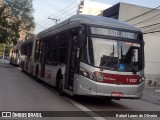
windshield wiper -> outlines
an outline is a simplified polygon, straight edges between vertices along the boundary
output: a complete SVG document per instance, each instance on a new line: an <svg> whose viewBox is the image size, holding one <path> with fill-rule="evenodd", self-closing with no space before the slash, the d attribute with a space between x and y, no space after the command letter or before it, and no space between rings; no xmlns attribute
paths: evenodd
<svg viewBox="0 0 160 120"><path fill-rule="evenodd" d="M114 58L114 43L113 46L113 52L108 56L106 57L109 57L102 66L99 67L101 67L101 71L103 71L104 67L106 67L110 61Z"/></svg>
<svg viewBox="0 0 160 120"><path fill-rule="evenodd" d="M130 65L133 71L133 74L137 74L136 69L135 69L133 64L132 61Z"/></svg>

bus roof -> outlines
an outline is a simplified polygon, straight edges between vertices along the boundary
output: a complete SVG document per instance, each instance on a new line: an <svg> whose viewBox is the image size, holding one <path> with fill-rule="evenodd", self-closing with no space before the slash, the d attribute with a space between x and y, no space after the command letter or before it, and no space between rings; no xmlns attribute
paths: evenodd
<svg viewBox="0 0 160 120"><path fill-rule="evenodd" d="M73 25L72 23L76 23L80 25L81 24L97 25L100 26L117 28L121 28L129 30L138 31L140 32L141 31L132 25L130 24L129 23L114 19L106 17L99 16L87 15L73 15L73 16L62 22L60 22L60 23L45 30L37 34L39 35L36 35L40 37L41 35L43 36L45 34L49 34L49 33L54 31L58 29L61 29L61 31L63 31L63 27L62 30L61 27L67 26L65 25L70 25L74 26Z"/></svg>
<svg viewBox="0 0 160 120"><path fill-rule="evenodd" d="M95 25L105 26L119 28L129 29L132 30L139 31L137 28L130 24L126 22L122 21L107 17L100 16L86 15L76 15L72 16L70 19L69 17L70 21L76 21L76 20L80 22L81 23L83 23Z"/></svg>

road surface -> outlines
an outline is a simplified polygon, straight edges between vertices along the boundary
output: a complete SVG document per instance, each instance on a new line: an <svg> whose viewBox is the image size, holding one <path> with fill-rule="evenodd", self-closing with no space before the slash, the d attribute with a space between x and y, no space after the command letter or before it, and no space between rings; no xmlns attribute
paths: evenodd
<svg viewBox="0 0 160 120"><path fill-rule="evenodd" d="M103 112L101 116L100 114L95 112L96 111L160 111L160 105L150 102L146 101L142 99L138 100L113 100L109 102L108 103L106 99L101 99L85 97L78 97L74 98L69 96L64 96L66 97L59 96L56 90L50 86L41 82L36 81L35 79L28 75L24 73L18 68L14 66L7 64L0 64L0 111L62 111L62 112L63 113L58 113L63 116L64 112L63 111L80 111L84 111L92 117L64 117L42 118L38 118L38 120L44 119L51 120L55 119L70 120L106 120L104 119L111 120L120 120L118 119L127 120L137 120L141 119L148 120L159 120L160 118L138 118L134 117L124 118L120 118L106 117Z"/></svg>

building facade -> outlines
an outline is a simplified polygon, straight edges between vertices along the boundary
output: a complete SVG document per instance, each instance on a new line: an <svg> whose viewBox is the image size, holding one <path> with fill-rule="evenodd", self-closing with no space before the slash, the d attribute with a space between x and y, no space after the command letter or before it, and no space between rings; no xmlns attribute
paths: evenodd
<svg viewBox="0 0 160 120"><path fill-rule="evenodd" d="M3 3L3 0L0 0L0 7Z"/></svg>
<svg viewBox="0 0 160 120"><path fill-rule="evenodd" d="M135 5L124 3L119 3L103 11L103 16L107 17L111 17L116 19L128 22L138 28L142 31L144 35L145 47L145 75L151 77L156 77L153 79L160 79L160 54L157 52L160 51L160 22L159 24L160 18L160 10L156 9L149 8ZM153 78L148 78L151 79Z"/></svg>
<svg viewBox="0 0 160 120"><path fill-rule="evenodd" d="M107 9L108 8L112 6L108 4L106 4L100 3L87 0L81 0L78 10L78 14L83 14L94 15L98 15L102 14L103 10Z"/></svg>

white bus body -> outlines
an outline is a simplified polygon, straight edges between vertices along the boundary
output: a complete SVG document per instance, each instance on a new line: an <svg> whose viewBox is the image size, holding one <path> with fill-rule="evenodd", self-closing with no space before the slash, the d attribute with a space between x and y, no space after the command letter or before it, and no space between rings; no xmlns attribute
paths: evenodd
<svg viewBox="0 0 160 120"><path fill-rule="evenodd" d="M60 94L65 93L72 95L99 96L109 97L115 99L128 98L138 99L142 97L144 84L143 78L144 74L144 44L143 39L142 32L127 23L108 18L98 16L82 15L75 15L65 21L58 24L46 30L41 32L34 38L31 58L28 65L30 65L26 71L22 66L22 69L39 79L40 79L55 87L59 90ZM27 56L24 61L28 60ZM27 62L22 62L24 64Z"/></svg>

